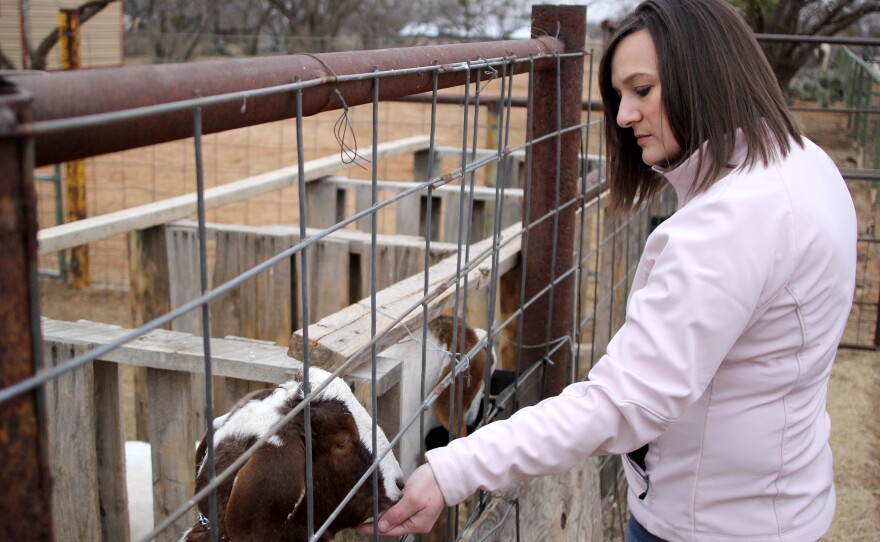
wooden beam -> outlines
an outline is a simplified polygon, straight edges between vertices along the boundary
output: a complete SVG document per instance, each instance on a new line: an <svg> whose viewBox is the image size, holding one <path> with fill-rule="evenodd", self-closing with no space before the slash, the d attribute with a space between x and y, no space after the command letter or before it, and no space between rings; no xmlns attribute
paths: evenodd
<svg viewBox="0 0 880 542"><path fill-rule="evenodd" d="M311 363L329 370L334 370L351 358L356 357L350 371L369 359L369 349L364 350L371 340L371 308L368 297L308 327ZM424 273L419 273L376 293L377 306L381 308L377 315L377 328L380 333L391 325L398 316L403 316L402 324L390 329L378 342L378 351L389 347L407 334L407 328L413 331L421 326L422 310L409 311L424 295ZM445 286L457 273L457 254L443 260L429 269L429 292L439 292L436 298L431 299L428 318L432 319L453 306L455 288ZM499 276L514 266L519 256L520 242L519 236L501 249L498 258ZM491 260L487 258L480 265L468 272L468 288L481 289L489 285ZM292 335L288 352L291 357L301 359L304 346L302 331L298 330ZM492 246L493 241L491 237L472 245L470 253L474 255L486 250ZM512 239L522 227L518 223L502 231L502 240Z"/></svg>
<svg viewBox="0 0 880 542"><path fill-rule="evenodd" d="M270 342L233 337L222 339L211 339L212 367L214 375L252 381L278 383L288 380L293 372L301 369L303 363L288 356L286 347L275 345ZM204 370L203 340L201 336L159 329L155 330L100 357L101 360L149 368L203 374ZM78 348L77 352L107 344L132 331L115 325L86 321L70 322L42 318L43 339L51 344L66 345ZM400 381L399 361L384 357L379 359L377 389L380 396L392 388ZM361 370L351 371L345 378L351 384L371 382L371 369L367 367Z"/></svg>
<svg viewBox="0 0 880 542"><path fill-rule="evenodd" d="M191 193L156 202L40 230L38 234L39 254L46 254L97 241L113 235L150 227L191 216L196 212L197 194ZM294 185L298 176L298 166L291 166L204 190L205 207L209 209L236 202ZM414 136L409 138L379 144L376 157L369 156L370 160L378 160L397 155L410 154L427 148L430 139L426 136ZM336 171L348 167L337 154L306 162L304 181L308 182L330 175Z"/></svg>
<svg viewBox="0 0 880 542"><path fill-rule="evenodd" d="M206 231L209 240L213 238L220 232L236 232L278 236L289 235L299 236L299 227L288 225L255 226L214 223L206 223ZM418 248L426 246L424 238L419 236L376 234L377 244L401 247ZM326 238L358 243L370 243L372 238L370 233L356 230L342 229L329 234ZM457 245L453 243L447 243L432 241L431 245L432 255L440 255L445 256L457 252ZM198 228L197 222L190 220L179 220L169 225L179 229ZM307 228L306 232L307 236L315 235L324 231L316 228Z"/></svg>
<svg viewBox="0 0 880 542"><path fill-rule="evenodd" d="M329 183L335 185L339 188L354 189L370 186L371 180L362 180L341 176L330 176L321 180L322 183ZM399 192L410 189L420 183L399 181L377 180L377 186L380 191ZM496 194L495 187L474 186L474 199L480 201L494 201ZM459 196L461 188L457 183L440 186L434 189L434 196ZM521 199L523 195L523 188L505 188L505 198L514 198ZM424 197L423 192L418 193Z"/></svg>

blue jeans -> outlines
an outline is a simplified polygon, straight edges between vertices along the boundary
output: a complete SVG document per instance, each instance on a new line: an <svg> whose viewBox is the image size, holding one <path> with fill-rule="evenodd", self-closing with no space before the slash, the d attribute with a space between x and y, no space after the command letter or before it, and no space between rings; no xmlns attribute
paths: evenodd
<svg viewBox="0 0 880 542"><path fill-rule="evenodd" d="M632 514L629 520L625 537L625 542L665 542L664 540L648 532L636 519Z"/></svg>

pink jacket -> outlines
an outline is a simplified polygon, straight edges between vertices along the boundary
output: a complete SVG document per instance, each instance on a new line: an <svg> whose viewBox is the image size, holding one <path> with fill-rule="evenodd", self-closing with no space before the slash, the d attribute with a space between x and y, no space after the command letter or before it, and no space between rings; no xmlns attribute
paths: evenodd
<svg viewBox="0 0 880 542"><path fill-rule="evenodd" d="M577 466L590 456L627 453L649 444L643 470L629 455L624 457L632 513L651 533L671 541L815 541L827 532L835 510L829 418L825 409L827 381L853 298L856 258L856 216L849 192L832 160L812 142L804 139L805 149L795 145L787 158L768 167L729 170L706 194L689 195L696 158L665 174L679 196L679 209L649 236L634 279L625 322L585 381L570 385L560 394L426 455L448 504L459 503L479 488L497 490L523 477L558 473ZM741 140L731 163L741 163L745 152Z"/></svg>

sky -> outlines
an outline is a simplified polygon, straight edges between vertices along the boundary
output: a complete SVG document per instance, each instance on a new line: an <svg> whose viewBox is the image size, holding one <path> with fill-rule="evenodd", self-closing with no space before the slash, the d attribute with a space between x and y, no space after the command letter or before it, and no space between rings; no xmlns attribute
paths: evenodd
<svg viewBox="0 0 880 542"><path fill-rule="evenodd" d="M605 19L609 18L613 19L622 17L626 12L637 4L639 0L563 0L559 1L551 0L534 0L529 3L528 9L530 10L532 4L552 4L587 5L587 23L598 25ZM419 24L403 30L404 34L411 33L416 34L431 33L431 26ZM519 30L514 32L510 37L514 39L530 39L530 28L526 25Z"/></svg>
<svg viewBox="0 0 880 542"><path fill-rule="evenodd" d="M630 8L637 4L637 0L574 0L569 4L587 5L587 18L590 23L598 23L607 18L612 18L617 17L623 14ZM543 4L549 2L539 2Z"/></svg>
<svg viewBox="0 0 880 542"><path fill-rule="evenodd" d="M558 2L559 4L576 5L587 5L587 23L599 25L605 19L610 18L612 19L620 17L637 4L639 0L573 0ZM515 32L511 37L515 39L526 39L530 38L530 28L524 27L519 31ZM529 4L552 4L557 3L552 0L536 0Z"/></svg>

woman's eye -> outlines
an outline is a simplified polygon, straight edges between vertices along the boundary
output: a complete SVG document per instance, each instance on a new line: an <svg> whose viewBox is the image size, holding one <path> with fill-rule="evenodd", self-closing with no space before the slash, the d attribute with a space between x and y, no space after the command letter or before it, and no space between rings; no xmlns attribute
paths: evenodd
<svg viewBox="0 0 880 542"><path fill-rule="evenodd" d="M646 97L649 93L652 87L650 86L646 86L644 87L640 87L636 89L635 90L636 94L641 97Z"/></svg>

